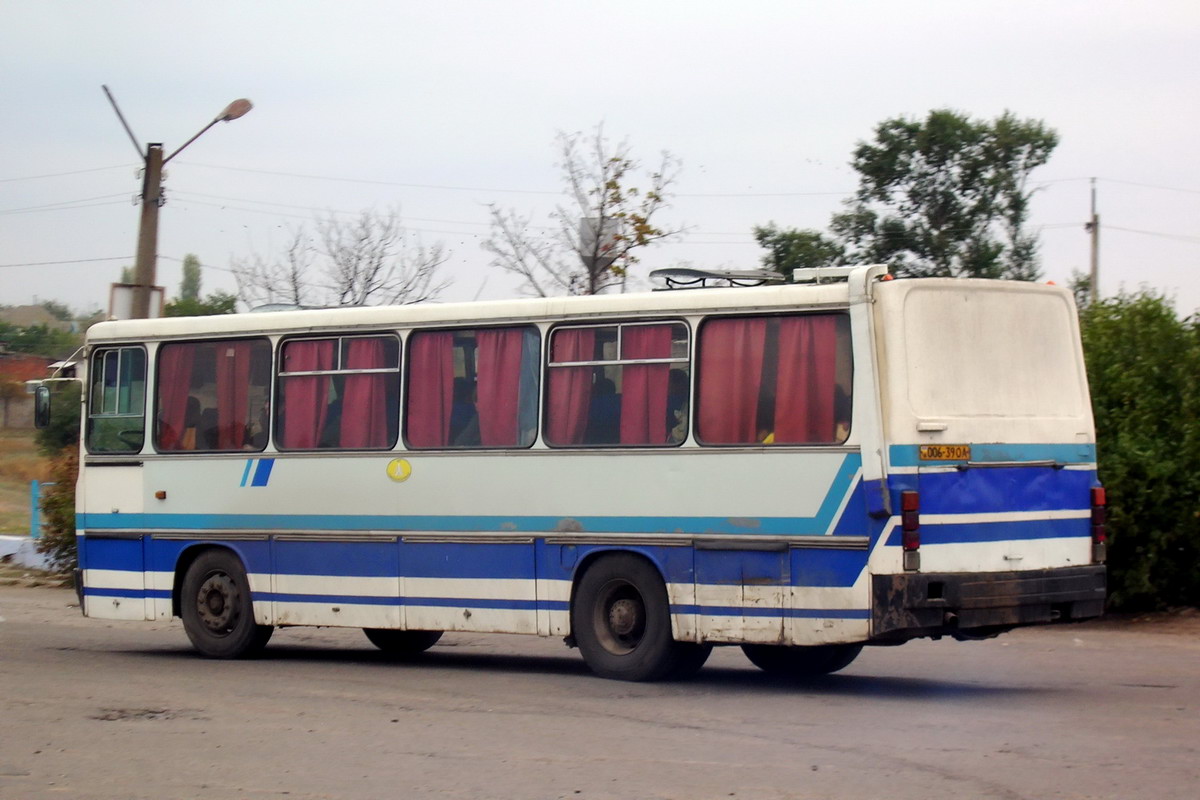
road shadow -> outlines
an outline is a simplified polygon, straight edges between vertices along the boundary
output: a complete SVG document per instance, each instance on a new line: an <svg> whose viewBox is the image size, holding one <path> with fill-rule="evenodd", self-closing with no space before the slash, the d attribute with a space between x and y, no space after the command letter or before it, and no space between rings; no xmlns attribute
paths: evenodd
<svg viewBox="0 0 1200 800"><path fill-rule="evenodd" d="M747 663L746 668L707 666L692 678L641 685L660 688L663 693L686 696L726 690L793 697L800 695L972 703L977 701L1023 699L1052 695L1058 697L1072 690L1058 687L986 684L982 682L928 677L864 674L850 667L843 673L815 677L789 678L766 674ZM188 647L126 650L126 654L175 662L238 664L245 668L308 664L354 668L401 670L435 670L443 672L520 674L553 677L577 677L596 681L576 651L565 651L560 655L475 652L468 646L440 645L415 657L399 658L374 649L292 643L270 646L257 658L233 662L207 662ZM629 686L622 682L612 681L612 686Z"/></svg>

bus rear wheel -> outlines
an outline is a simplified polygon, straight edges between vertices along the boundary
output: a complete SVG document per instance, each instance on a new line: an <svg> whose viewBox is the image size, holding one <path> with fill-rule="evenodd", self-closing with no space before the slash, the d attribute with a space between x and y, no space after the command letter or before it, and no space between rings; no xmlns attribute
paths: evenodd
<svg viewBox="0 0 1200 800"><path fill-rule="evenodd" d="M678 666L681 654L677 643L672 639L667 592L660 574L646 561L634 555L618 554L603 557L587 570L580 581L571 610L573 635L587 665L595 674L605 678L634 681L650 681L670 676ZM697 669L704 660L694 657L689 665Z"/></svg>
<svg viewBox="0 0 1200 800"><path fill-rule="evenodd" d="M229 551L211 550L201 554L189 567L182 582L180 611L185 631L194 647L203 655L212 658L230 659L251 656L261 652L273 633L273 626L256 625L247 576L239 558Z"/></svg>
<svg viewBox="0 0 1200 800"><path fill-rule="evenodd" d="M748 644L741 647L751 663L770 674L788 677L810 677L834 673L846 667L858 656L862 649L862 644L845 644L806 646L785 646Z"/></svg>
<svg viewBox="0 0 1200 800"><path fill-rule="evenodd" d="M394 657L413 657L427 650L439 641L442 636L443 631L405 630L365 628L362 630L370 642L382 651Z"/></svg>

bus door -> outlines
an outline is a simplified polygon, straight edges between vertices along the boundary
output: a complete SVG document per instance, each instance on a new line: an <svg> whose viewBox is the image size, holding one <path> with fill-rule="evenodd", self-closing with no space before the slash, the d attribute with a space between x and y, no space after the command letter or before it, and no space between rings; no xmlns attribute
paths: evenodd
<svg viewBox="0 0 1200 800"><path fill-rule="evenodd" d="M145 395L147 364L146 350L141 346L97 347L88 362L88 388L84 462L78 489L79 527L85 535L80 552L86 614L118 619L153 618L153 600L145 596L144 520L145 508L144 466L141 455L145 441Z"/></svg>

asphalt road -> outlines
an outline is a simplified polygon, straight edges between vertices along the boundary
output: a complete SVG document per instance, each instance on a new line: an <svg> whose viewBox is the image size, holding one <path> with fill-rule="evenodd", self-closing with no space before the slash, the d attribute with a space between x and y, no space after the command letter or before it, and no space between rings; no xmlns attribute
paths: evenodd
<svg viewBox="0 0 1200 800"><path fill-rule="evenodd" d="M1200 624L1091 624L1020 631L986 642L920 641L896 648L870 648L842 674L799 684L768 679L734 648L720 648L697 679L682 683L632 684L595 679L559 639L451 634L417 663L390 663L356 631L297 629L278 631L264 659L241 662L212 662L192 655L179 624L117 623L82 619L68 589L0 588L0 798L660 798L887 798L949 798L1198 798L1200 790Z"/></svg>

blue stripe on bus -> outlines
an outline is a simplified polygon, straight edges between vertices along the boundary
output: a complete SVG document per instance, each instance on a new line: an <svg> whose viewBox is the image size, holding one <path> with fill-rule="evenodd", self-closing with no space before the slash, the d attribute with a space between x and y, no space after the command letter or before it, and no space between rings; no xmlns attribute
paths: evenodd
<svg viewBox="0 0 1200 800"><path fill-rule="evenodd" d="M134 599L156 598L161 599L171 599L171 590L158 590L111 588L98 588L85 586L82 591L85 596L108 597L116 597Z"/></svg>
<svg viewBox="0 0 1200 800"><path fill-rule="evenodd" d="M699 614L709 616L772 617L789 618L806 618L869 619L871 615L870 609L830 609L750 607L728 606L713 606L689 604L671 605L671 614Z"/></svg>
<svg viewBox="0 0 1200 800"><path fill-rule="evenodd" d="M258 461L251 484L250 485L254 487L258 487L267 486L275 460L274 458L261 458Z"/></svg>
<svg viewBox="0 0 1200 800"><path fill-rule="evenodd" d="M919 477L921 514L990 513L1090 509L1090 488L1096 484L1096 473L1092 470L1065 470L1048 467L1033 467L970 469L950 472L922 473Z"/></svg>
<svg viewBox="0 0 1200 800"><path fill-rule="evenodd" d="M1083 443L1040 444L981 444L962 442L971 446L971 461L981 462L1038 461L1052 460L1061 463L1096 463L1095 444ZM890 445L889 450L889 460L892 466L899 467L927 466L940 464L945 465L964 462L960 460L926 461L919 460L919 445Z"/></svg>
<svg viewBox="0 0 1200 800"><path fill-rule="evenodd" d="M1088 518L1059 520L1037 520L958 523L920 524L921 546L1007 541L1072 538L1090 538L1090 523ZM898 525L892 532L887 542L888 546L899 546L901 542L901 531Z"/></svg>
<svg viewBox="0 0 1200 800"><path fill-rule="evenodd" d="M247 459L246 463L240 483L240 487L246 487L254 463L254 459Z"/></svg>
<svg viewBox="0 0 1200 800"><path fill-rule="evenodd" d="M255 602L280 602L403 607L459 607L519 611L569 611L568 601L470 598L466 597L410 597L294 594L263 592L253 592L252 597ZM717 606L698 604L671 604L670 613L674 615L736 616L762 618L804 618L869 619L870 611L866 609L830 609ZM85 587L83 593L90 597L116 597L132 599L158 598L169 599L172 593L167 590L114 589Z"/></svg>

